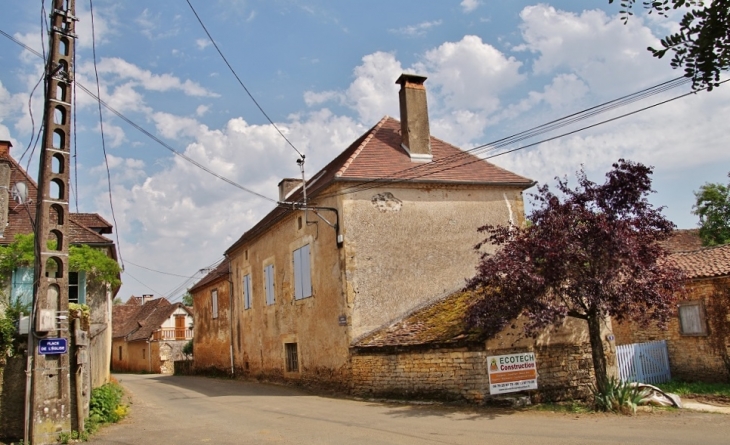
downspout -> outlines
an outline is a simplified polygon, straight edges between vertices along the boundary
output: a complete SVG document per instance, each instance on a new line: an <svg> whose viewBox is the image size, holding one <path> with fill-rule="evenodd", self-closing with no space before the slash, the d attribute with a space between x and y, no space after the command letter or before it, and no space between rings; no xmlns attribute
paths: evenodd
<svg viewBox="0 0 730 445"><path fill-rule="evenodd" d="M148 357L148 373L151 373L151 345L149 337L147 340L148 350L147 359Z"/></svg>
<svg viewBox="0 0 730 445"><path fill-rule="evenodd" d="M84 423L85 417L83 387L83 364L78 358L78 354L80 349L78 345L78 339L76 336L80 331L80 319L75 317L73 321L74 335L74 344L77 355L77 369L75 373L76 399L77 423L78 431L85 431L85 427Z"/></svg>
<svg viewBox="0 0 730 445"><path fill-rule="evenodd" d="M235 377L234 358L233 335L233 283L232 276L231 263L229 259L228 275L229 291L229 350L230 356L231 376Z"/></svg>

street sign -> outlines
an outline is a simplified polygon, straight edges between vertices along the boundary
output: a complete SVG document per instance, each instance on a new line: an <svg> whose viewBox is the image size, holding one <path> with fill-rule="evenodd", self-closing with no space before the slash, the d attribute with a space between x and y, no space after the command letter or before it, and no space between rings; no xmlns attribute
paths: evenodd
<svg viewBox="0 0 730 445"><path fill-rule="evenodd" d="M487 357L489 379L490 383L490 394L500 394L532 389L537 389L537 377L536 362L534 353L533 352Z"/></svg>
<svg viewBox="0 0 730 445"><path fill-rule="evenodd" d="M66 354L68 351L68 344L67 339L63 338L46 338L44 339L40 339L38 343L38 353L41 355L47 355Z"/></svg>

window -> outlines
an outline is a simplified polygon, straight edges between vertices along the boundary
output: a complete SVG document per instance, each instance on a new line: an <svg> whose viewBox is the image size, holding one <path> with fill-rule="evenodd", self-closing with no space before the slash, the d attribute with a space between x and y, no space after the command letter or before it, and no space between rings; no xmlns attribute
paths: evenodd
<svg viewBox="0 0 730 445"><path fill-rule="evenodd" d="M11 302L19 302L29 307L32 302L33 292L34 270L32 267L19 267L12 272L11 291Z"/></svg>
<svg viewBox="0 0 730 445"><path fill-rule="evenodd" d="M311 269L310 258L310 246L307 244L293 252L294 276L295 300L307 298L312 296Z"/></svg>
<svg viewBox="0 0 730 445"><path fill-rule="evenodd" d="M275 301L274 284L274 266L275 265L271 264L264 267L264 279L265 297L266 305L273 305Z"/></svg>
<svg viewBox="0 0 730 445"><path fill-rule="evenodd" d="M251 309L251 276L252 275L248 274L243 277L242 290L243 288L243 299L244 309Z"/></svg>
<svg viewBox="0 0 730 445"><path fill-rule="evenodd" d="M143 348L142 351L142 359L146 359L146 349Z"/></svg>
<svg viewBox="0 0 730 445"><path fill-rule="evenodd" d="M211 292L212 310L212 318L214 319L218 318L218 296L217 289L213 289Z"/></svg>
<svg viewBox="0 0 730 445"><path fill-rule="evenodd" d="M704 308L701 301L690 301L688 302L683 302L679 304L680 333L683 335L692 336L702 336L707 335L707 331Z"/></svg>
<svg viewBox="0 0 730 445"><path fill-rule="evenodd" d="M285 343L286 367L286 372L298 372L298 362L297 343Z"/></svg>
<svg viewBox="0 0 730 445"><path fill-rule="evenodd" d="M119 346L118 349L118 353L119 361L123 360L122 359L122 346Z"/></svg>
<svg viewBox="0 0 730 445"><path fill-rule="evenodd" d="M81 271L79 272L69 272L69 302L71 303L86 304L86 291L85 272Z"/></svg>

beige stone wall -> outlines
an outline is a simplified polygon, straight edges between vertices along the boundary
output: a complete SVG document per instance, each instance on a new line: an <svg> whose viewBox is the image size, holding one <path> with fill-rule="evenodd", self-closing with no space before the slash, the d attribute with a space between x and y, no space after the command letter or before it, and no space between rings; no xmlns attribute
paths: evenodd
<svg viewBox="0 0 730 445"><path fill-rule="evenodd" d="M711 382L728 381L728 372L718 352L714 351L710 343L711 337L714 333L708 328L708 336L691 336L681 335L678 315L675 311L666 329L661 329L654 324L644 327L639 326L631 322L618 323L614 322L614 330L616 337L616 343L619 345L660 340L666 340L669 357L672 378L688 381L702 381ZM705 309L710 311L709 298L720 288L730 286L730 277L693 280L686 285L686 300L701 300L705 302ZM730 346L730 339L726 339L726 345Z"/></svg>
<svg viewBox="0 0 730 445"><path fill-rule="evenodd" d="M488 356L527 351L527 349L491 350L474 351L463 349L444 349L380 354L364 352L352 356L352 392L359 395L464 400L473 403L481 403L489 397ZM587 397L590 393L590 385L593 381L593 369L589 344L575 345L558 345L535 348L538 374L538 389L535 395L541 400L558 400Z"/></svg>
<svg viewBox="0 0 730 445"><path fill-rule="evenodd" d="M310 381L334 380L347 373L349 336L347 326L340 325L339 317L348 315L343 295L341 250L337 247L335 230L311 212L296 211L274 225L266 234L230 254L233 285L233 316L234 358L236 370L250 375L273 379L283 378ZM311 273L313 296L300 300L294 299L293 268L293 252L306 244L310 245ZM285 368L285 343L298 343L299 372L286 373ZM264 286L264 266L274 264L274 287L275 301L273 305L266 305ZM242 283L245 274L251 274L252 308L244 309ZM336 198L315 203L320 206L339 207ZM335 223L335 213L322 211L321 216ZM196 350L196 366L201 366ZM299 228L299 217L303 222Z"/></svg>
<svg viewBox="0 0 730 445"><path fill-rule="evenodd" d="M113 372L130 372L157 373L161 373L161 363L159 351L159 342L153 342L148 343L145 341L125 342L120 339L114 339L112 346L112 362L111 364ZM119 359L119 348L122 347L122 360Z"/></svg>
<svg viewBox="0 0 730 445"><path fill-rule="evenodd" d="M474 273L479 258L473 247L485 237L476 230L486 224L505 225L511 222L520 226L524 219L522 192L518 188L435 185L417 189L394 186L373 189L348 195L343 212L348 303L352 316L351 336L357 338L394 320L420 305L460 289Z"/></svg>
<svg viewBox="0 0 730 445"><path fill-rule="evenodd" d="M230 317L230 286L227 279L221 279L197 291L193 296L193 302L195 318L194 323L194 361L193 368L195 372L230 373L231 364L230 357L230 334L231 330ZM215 289L218 293L218 317L213 319L211 293Z"/></svg>

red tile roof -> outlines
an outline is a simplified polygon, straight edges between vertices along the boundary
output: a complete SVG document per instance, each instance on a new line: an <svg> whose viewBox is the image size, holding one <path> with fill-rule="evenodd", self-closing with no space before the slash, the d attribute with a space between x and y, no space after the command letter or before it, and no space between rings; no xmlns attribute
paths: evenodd
<svg viewBox="0 0 730 445"><path fill-rule="evenodd" d="M693 251L677 252L670 255L670 260L677 266L685 272L687 278L706 278L730 275L730 244L726 244L720 246L708 247Z"/></svg>
<svg viewBox="0 0 730 445"><path fill-rule="evenodd" d="M430 138L433 160L428 163L413 163L405 149L401 147L400 124L398 120L386 116L310 179L307 188L308 198L314 202L321 192L334 183L345 181L383 183L387 184L402 183L438 183L492 185L509 185L525 189L535 184L532 180L510 172L434 137ZM229 248L226 254L258 236L290 212L291 208L278 206L274 209ZM291 203L301 199L302 192L301 187L288 198Z"/></svg>
<svg viewBox="0 0 730 445"><path fill-rule="evenodd" d="M173 304L163 298L159 298L150 300L141 305L137 302L133 300L124 304L114 306L112 316L112 328L113 338L117 338L124 337L126 341L148 340L154 332L161 328L162 323L168 319L175 311L177 308L181 307L188 311L182 303L177 303Z"/></svg>
<svg viewBox="0 0 730 445"><path fill-rule="evenodd" d="M670 238L661 243L663 247L671 252L689 251L701 249L703 247L701 238L699 236L699 229L680 229L674 231Z"/></svg>

